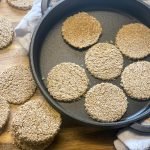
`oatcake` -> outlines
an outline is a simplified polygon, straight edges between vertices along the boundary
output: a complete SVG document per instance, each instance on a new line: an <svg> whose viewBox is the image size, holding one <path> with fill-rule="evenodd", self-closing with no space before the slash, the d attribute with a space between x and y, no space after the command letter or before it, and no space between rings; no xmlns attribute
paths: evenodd
<svg viewBox="0 0 150 150"><path fill-rule="evenodd" d="M121 28L117 34L116 39L116 44L118 48L119 48L122 53L130 58L135 59L140 59L146 57L150 52L150 29L144 25L139 23L133 23L135 24L131 24L125 25Z"/></svg>
<svg viewBox="0 0 150 150"><path fill-rule="evenodd" d="M87 90L89 81L84 69L78 65L77 65L73 63L61 63L52 68L52 70L48 73L47 82L48 80L48 85L47 85L49 93L56 99L60 101L63 101L68 102L76 99L83 95L86 91Z"/></svg>
<svg viewBox="0 0 150 150"><path fill-rule="evenodd" d="M3 17L0 16L0 49L1 49L7 46L12 42L13 38L13 33L14 35L13 28L11 22L7 19Z"/></svg>
<svg viewBox="0 0 150 150"><path fill-rule="evenodd" d="M16 139L15 137L14 141L17 147L21 149L22 150L45 150L45 148L49 146L53 140L50 141L50 143L46 143L38 145L30 144L31 143L26 143Z"/></svg>
<svg viewBox="0 0 150 150"><path fill-rule="evenodd" d="M5 125L8 120L10 111L9 105L5 99L4 101L4 98L0 96L0 133L1 133Z"/></svg>
<svg viewBox="0 0 150 150"><path fill-rule="evenodd" d="M118 87L110 83L102 83L96 85L87 92L85 99L85 108L88 114L94 119L98 121L111 122L119 120L123 116L127 109L127 99L123 91Z"/></svg>
<svg viewBox="0 0 150 150"><path fill-rule="evenodd" d="M131 64L125 68L121 76L121 82L123 87L126 92L130 97L142 100L150 98L150 62L146 61L140 61Z"/></svg>
<svg viewBox="0 0 150 150"><path fill-rule="evenodd" d="M19 9L23 10L27 10L31 8L33 4L33 1L35 0L7 0L8 4L13 7Z"/></svg>
<svg viewBox="0 0 150 150"><path fill-rule="evenodd" d="M34 93L36 89L36 85L34 81L31 73L29 68L24 66L18 65L19 66L14 66L7 69L1 74L0 75L0 95L6 99L9 103L18 104L24 103L26 101L31 98Z"/></svg>
<svg viewBox="0 0 150 150"><path fill-rule="evenodd" d="M99 43L95 45L88 50L85 56L85 63L87 68L91 73L93 75L98 78L105 80L108 80L113 79L119 76L121 73L123 66L123 58L121 53L120 52L114 45L106 43Z"/></svg>
<svg viewBox="0 0 150 150"><path fill-rule="evenodd" d="M51 143L58 132L60 128L61 122L61 118L60 114L53 109L47 102L46 104L46 100L42 98L36 98L32 100L25 103L24 105L20 106L19 110L15 113L12 123L13 136L14 134L16 144L23 149L30 150L30 149L34 150L32 149L38 150L36 149L42 150L46 148Z"/></svg>
<svg viewBox="0 0 150 150"><path fill-rule="evenodd" d="M90 14L83 12L81 12L79 13L67 18L65 22L63 23L62 30L62 35L65 40L71 45L74 47L81 49L89 46L95 44L98 40L102 32L102 28L100 22L94 18L95 17L88 15Z"/></svg>

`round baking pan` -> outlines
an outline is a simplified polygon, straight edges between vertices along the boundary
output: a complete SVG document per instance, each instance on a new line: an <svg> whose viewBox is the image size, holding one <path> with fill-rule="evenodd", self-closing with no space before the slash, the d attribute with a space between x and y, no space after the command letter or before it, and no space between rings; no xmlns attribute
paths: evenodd
<svg viewBox="0 0 150 150"><path fill-rule="evenodd" d="M48 8L49 1L43 0L42 6L43 10L43 16L36 29L33 35L30 47L30 62L33 74L34 77L42 93L50 104L52 104L57 110L66 115L83 123L87 125L91 125L97 127L101 127L118 128L127 126L135 122L147 117L150 113L150 101L139 101L132 99L128 96L128 102L129 102L127 111L120 121L108 123L95 121L89 117L84 108L84 97L77 101L70 103L65 103L54 100L50 95L46 87L46 81L48 72L56 65L63 62L73 62L85 68L84 59L85 53L88 48L81 51L74 48L65 43L61 35L61 29L63 21L69 16L81 11L84 11L95 17L101 22L103 30L103 34L99 40L99 42L108 42L113 41L114 44L116 34L120 27L123 25L136 22L141 22L149 27L150 25L150 7L142 2L135 0L64 0L60 2L53 8ZM86 69L86 72L90 80L90 86L89 88L96 84L103 82L104 81L94 78ZM124 57L124 67L128 65L134 61L127 59L129 58ZM120 87L120 76L119 78L110 82ZM150 56L144 59L150 62ZM137 127L137 123L131 126L133 128Z"/></svg>

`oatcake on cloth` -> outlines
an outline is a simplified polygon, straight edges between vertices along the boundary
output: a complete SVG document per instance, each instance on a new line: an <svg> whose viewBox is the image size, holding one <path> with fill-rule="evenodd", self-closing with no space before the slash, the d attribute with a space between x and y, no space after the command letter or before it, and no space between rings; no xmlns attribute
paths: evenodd
<svg viewBox="0 0 150 150"><path fill-rule="evenodd" d="M85 109L90 116L92 118L98 121L111 122L115 121L120 120L122 116L123 116L127 109L127 103L128 105L127 99L122 89L121 89L115 85L114 85L110 83L100 83L102 84L98 84L91 88L87 93L85 99Z"/></svg>
<svg viewBox="0 0 150 150"><path fill-rule="evenodd" d="M123 87L126 92L130 97L135 98L140 100L149 99L150 97L150 62L146 61L138 61L140 62L136 62L129 65L125 68L121 76L121 82Z"/></svg>
<svg viewBox="0 0 150 150"><path fill-rule="evenodd" d="M47 82L48 82L47 87L50 94L57 100L67 102L72 101L78 98L83 95L86 91L88 87L89 80L86 74L84 69L78 65L74 64L76 63L71 63L67 62L69 63L63 63L59 64L52 68L52 70L48 73Z"/></svg>
<svg viewBox="0 0 150 150"><path fill-rule="evenodd" d="M87 13L83 12L79 12L79 13L67 18L65 22L63 23L62 30L62 35L63 37L67 42L68 43L74 47L81 49L92 45L96 43L98 40L102 32L102 28L100 22L95 18Z"/></svg>
<svg viewBox="0 0 150 150"><path fill-rule="evenodd" d="M118 48L119 48L122 53L130 58L135 59L140 59L145 57L150 54L150 29L146 26L142 24L138 23L134 23L132 24L124 25L118 32L116 38L116 44Z"/></svg>
<svg viewBox="0 0 150 150"><path fill-rule="evenodd" d="M32 97L36 89L36 86L35 81L34 81L30 70L29 67L26 67L22 65L17 65L19 66L13 66L7 69L1 74L0 75L0 95L6 100L10 103L17 104L21 104L23 103Z"/></svg>
<svg viewBox="0 0 150 150"><path fill-rule="evenodd" d="M104 80L108 80L113 79L119 76L120 75L123 68L123 59L122 55L118 49L113 45L108 43L99 43L95 45L88 50L85 56L85 63L87 68L91 73L91 74L97 78L103 79Z"/></svg>
<svg viewBox="0 0 150 150"><path fill-rule="evenodd" d="M1 49L7 46L12 42L14 33L13 28L11 22L7 19L3 17L0 16L0 49Z"/></svg>

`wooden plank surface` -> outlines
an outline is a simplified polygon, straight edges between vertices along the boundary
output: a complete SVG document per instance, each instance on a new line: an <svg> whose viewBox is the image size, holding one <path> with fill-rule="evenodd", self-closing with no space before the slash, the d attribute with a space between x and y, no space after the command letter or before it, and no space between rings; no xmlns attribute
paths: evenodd
<svg viewBox="0 0 150 150"><path fill-rule="evenodd" d="M115 138L116 132L114 131L103 131L99 129L88 127L86 127L68 118L63 117L63 123L62 128L59 134L56 138L53 143L48 149L57 150L77 150L75 149L84 150L86 149L91 150L110 150L114 149L113 146L113 141ZM12 65L19 64L28 64L28 58L23 48L14 39L13 43L8 47L3 50L0 51L0 72L1 72L8 67ZM0 136L0 150L17 150L17 147L13 144L14 142L13 138L11 135L11 121L13 114L16 110L18 106L11 105L11 115L10 120L7 126L4 131ZM6 0L1 0L0 5L0 15L6 17L11 20L14 26L18 23L27 12L23 11L17 10L7 5ZM40 96L40 92L38 90L35 95L36 96Z"/></svg>

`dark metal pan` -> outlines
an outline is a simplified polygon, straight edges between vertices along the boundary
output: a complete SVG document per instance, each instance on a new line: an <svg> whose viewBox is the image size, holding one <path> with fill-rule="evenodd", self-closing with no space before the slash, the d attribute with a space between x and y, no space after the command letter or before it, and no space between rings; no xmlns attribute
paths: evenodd
<svg viewBox="0 0 150 150"><path fill-rule="evenodd" d="M42 6L44 14L35 31L32 38L30 49L30 62L33 74L34 77L42 93L50 104L51 104L58 110L62 113L70 117L88 125L92 125L96 127L121 128L129 125L133 128L137 130L142 130L146 132L150 131L149 128L144 129L139 123L134 123L147 117L150 113L150 101L140 101L134 100L128 97L129 106L126 113L120 121L110 123L98 122L90 118L85 111L84 106L84 98L78 101L71 103L67 103L59 102L53 99L48 92L46 86L46 80L48 72L56 65L62 62L73 62L77 64L83 65L85 69L84 60L85 53L87 49L80 51L71 47L65 43L61 35L61 27L64 20L69 16L80 11L85 11L94 16L101 21L103 29L103 34L99 41L100 42L104 42L112 40L114 43L116 33L122 25L127 24L134 22L141 22L150 28L150 7L142 2L135 0L65 0L61 1L58 5L51 9L48 8L50 0L43 0ZM90 80L90 87L98 83L103 82L91 76L87 70L85 70ZM124 67L133 62L133 61L128 59L124 56ZM120 78L110 82L119 86ZM150 56L144 59L150 62Z"/></svg>

